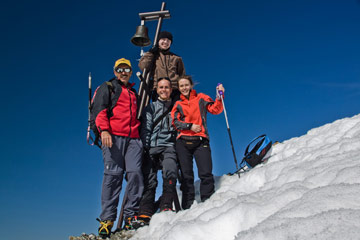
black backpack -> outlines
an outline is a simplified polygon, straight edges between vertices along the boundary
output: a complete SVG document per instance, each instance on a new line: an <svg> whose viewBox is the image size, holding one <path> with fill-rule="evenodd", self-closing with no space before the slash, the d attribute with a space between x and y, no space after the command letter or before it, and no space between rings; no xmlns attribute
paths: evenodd
<svg viewBox="0 0 360 240"><path fill-rule="evenodd" d="M248 168L252 168L266 160L264 158L271 148L272 146L272 142L270 138L264 134L252 140L246 148L242 161L243 162L239 165L242 166L244 162Z"/></svg>
<svg viewBox="0 0 360 240"><path fill-rule="evenodd" d="M95 118L93 110L94 110L94 101L96 93L100 86L95 90L93 97L89 100L89 113L88 124L87 137L87 141L89 145L95 145L101 148L101 144L100 133L95 123ZM109 103L111 103L111 97L114 92L114 87L111 81L114 79L110 79L112 80L106 81L109 91ZM112 104L109 104L108 111L108 117L110 117L112 109ZM94 137L92 135L91 137L90 129L93 133ZM90 92L90 97L91 95L91 88L89 88Z"/></svg>

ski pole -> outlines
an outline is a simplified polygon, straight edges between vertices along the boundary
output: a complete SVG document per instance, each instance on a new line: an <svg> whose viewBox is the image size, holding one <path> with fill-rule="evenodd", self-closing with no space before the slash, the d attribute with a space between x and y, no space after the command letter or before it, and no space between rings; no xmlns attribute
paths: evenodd
<svg viewBox="0 0 360 240"><path fill-rule="evenodd" d="M90 145L94 145L94 140L91 135L90 133L90 129L91 113L91 109L90 111L91 103L92 92L91 83L92 80L91 73L90 71L88 79L89 89L89 97L88 114L88 120L87 137L87 143Z"/></svg>
<svg viewBox="0 0 360 240"><path fill-rule="evenodd" d="M224 111L224 114L226 122L228 132L232 149L234 159L239 178L240 178L240 176L238 164L235 152L231 135L230 127L229 126L227 114L224 101L223 95L224 95L223 91L219 90L218 93L219 91L220 98L221 98ZM222 83L218 83L218 87L220 84Z"/></svg>

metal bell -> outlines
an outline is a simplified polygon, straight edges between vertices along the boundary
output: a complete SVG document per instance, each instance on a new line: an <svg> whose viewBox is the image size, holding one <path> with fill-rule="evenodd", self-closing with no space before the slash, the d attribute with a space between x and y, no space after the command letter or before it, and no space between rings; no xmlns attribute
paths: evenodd
<svg viewBox="0 0 360 240"><path fill-rule="evenodd" d="M137 27L135 35L131 38L131 41L134 45L142 47L147 46L149 46L151 43L151 41L148 36L148 30L146 26L145 25L141 25Z"/></svg>

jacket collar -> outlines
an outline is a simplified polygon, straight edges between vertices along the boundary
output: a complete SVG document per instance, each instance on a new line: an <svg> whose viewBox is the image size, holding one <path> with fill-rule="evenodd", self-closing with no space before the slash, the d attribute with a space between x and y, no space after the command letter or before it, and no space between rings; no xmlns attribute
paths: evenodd
<svg viewBox="0 0 360 240"><path fill-rule="evenodd" d="M182 94L180 96L181 100L186 101L186 100L190 100L196 97L197 95L197 94L196 90L192 89L190 92L190 94L189 99Z"/></svg>
<svg viewBox="0 0 360 240"><path fill-rule="evenodd" d="M136 83L128 83L128 88L132 88L135 84Z"/></svg>
<svg viewBox="0 0 360 240"><path fill-rule="evenodd" d="M169 100L160 100L159 98L155 101L159 103L157 104L160 104L166 108L168 108L172 105L172 101L171 97Z"/></svg>
<svg viewBox="0 0 360 240"><path fill-rule="evenodd" d="M128 82L127 86L120 80L116 78L117 82L121 85L120 86L131 89L135 84L136 83L132 83Z"/></svg>
<svg viewBox="0 0 360 240"><path fill-rule="evenodd" d="M170 53L170 48L169 48L165 50L160 49L159 52L160 52L165 55L171 54Z"/></svg>
<svg viewBox="0 0 360 240"><path fill-rule="evenodd" d="M173 100L171 98L167 100L163 100L158 97L157 100L158 101L161 103L166 104L164 103L170 102Z"/></svg>

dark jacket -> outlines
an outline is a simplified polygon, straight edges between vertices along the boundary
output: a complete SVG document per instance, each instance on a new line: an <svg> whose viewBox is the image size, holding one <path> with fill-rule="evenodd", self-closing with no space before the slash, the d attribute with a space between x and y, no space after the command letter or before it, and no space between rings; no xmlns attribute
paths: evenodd
<svg viewBox="0 0 360 240"><path fill-rule="evenodd" d="M160 50L156 56L155 64L155 68L153 77L154 81L153 89L157 88L157 80L161 77L168 77L171 81L173 89L178 89L177 82L177 77L185 75L185 71L184 64L181 57L169 51L170 50L162 51ZM149 69L152 60L154 56L154 54L150 52L146 52L141 58L138 65L142 72L145 68Z"/></svg>
<svg viewBox="0 0 360 240"><path fill-rule="evenodd" d="M126 87L122 82L116 79L111 80L112 88L109 86L105 82L97 89L93 98L93 110L95 118L95 122L99 132L106 131L113 135L122 136L133 138L139 138L139 131L140 121L136 118L137 114L137 96L136 91L131 87L135 84L130 84ZM109 105L110 107L110 113L109 110Z"/></svg>
<svg viewBox="0 0 360 240"><path fill-rule="evenodd" d="M183 135L190 136L197 136L204 137L209 139L209 136L207 126L207 112L214 114L219 114L223 111L223 106L221 100L217 98L214 102L209 96L202 93L197 94L195 90L191 90L189 100L183 95L180 96L181 100L176 102L172 110L171 115L173 120L173 124L178 131L178 138ZM198 133L193 132L191 129L192 124L196 124L202 126L202 131Z"/></svg>
<svg viewBox="0 0 360 240"><path fill-rule="evenodd" d="M174 128L171 123L172 123L171 116L171 111L164 117L162 119L155 127L154 123L170 106L171 108L171 101L165 101L157 100L146 107L143 113L142 117L142 121L141 132L140 131L142 141L145 148L164 146L173 146L175 142L176 138L176 132Z"/></svg>

